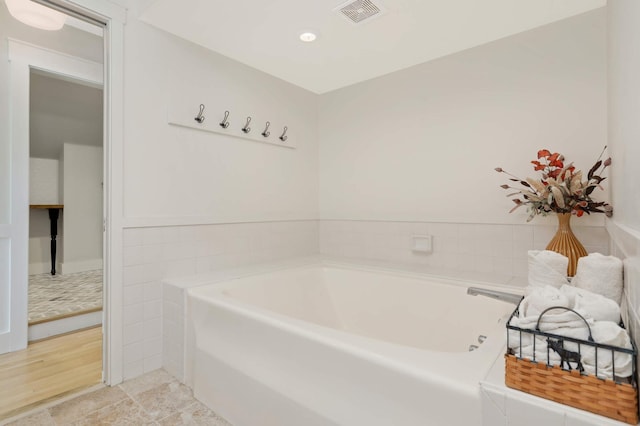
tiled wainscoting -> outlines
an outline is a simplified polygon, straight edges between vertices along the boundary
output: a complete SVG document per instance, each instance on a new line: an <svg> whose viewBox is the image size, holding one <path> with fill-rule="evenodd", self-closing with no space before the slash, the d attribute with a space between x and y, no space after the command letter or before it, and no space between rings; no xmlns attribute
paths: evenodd
<svg viewBox="0 0 640 426"><path fill-rule="evenodd" d="M403 222L322 220L232 224L128 228L124 234L124 379L132 378L165 365L172 374L181 370L180 357L164 337L168 334L182 333L182 325L173 323L171 318L181 318L182 294L165 295L163 304L163 280L283 259L320 254L331 256L377 260L400 264L425 265L457 271L485 272L519 276L527 276L527 249L544 249L556 231L556 225L503 225ZM582 227L574 225L574 232L590 252L609 253L609 235L604 227ZM431 235L433 239L433 253L415 253L411 250L413 235Z"/></svg>
<svg viewBox="0 0 640 426"><path fill-rule="evenodd" d="M527 276L527 250L543 250L555 234L558 225L508 225L405 222L323 220L319 224L320 238L320 253L326 255L381 260L397 263L426 265L460 271L483 272L517 276ZM591 226L587 227L572 225L572 229L588 252L609 253L609 238L605 227ZM412 238L416 235L431 235L433 239L433 252L428 254L412 252Z"/></svg>
<svg viewBox="0 0 640 426"><path fill-rule="evenodd" d="M162 279L186 276L290 257L316 254L318 250L318 221L289 221L233 224L129 228L124 231L123 314L123 348L124 378L129 379L161 367L163 346L162 305Z"/></svg>

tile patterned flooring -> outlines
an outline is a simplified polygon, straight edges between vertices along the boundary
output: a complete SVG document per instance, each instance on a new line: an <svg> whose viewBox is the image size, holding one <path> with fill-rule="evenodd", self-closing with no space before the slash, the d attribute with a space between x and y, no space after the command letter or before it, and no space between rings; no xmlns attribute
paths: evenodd
<svg viewBox="0 0 640 426"><path fill-rule="evenodd" d="M76 313L98 310L102 309L102 289L103 285L102 270L95 270L77 273L52 275L48 273L29 276L29 323L38 322L72 315Z"/></svg>
<svg viewBox="0 0 640 426"><path fill-rule="evenodd" d="M163 426L186 425L232 426L226 420L216 414L194 398L190 389L179 382L165 371L160 369L113 387L105 387L46 408L40 409L17 420L7 423L8 426L111 425L148 425Z"/></svg>

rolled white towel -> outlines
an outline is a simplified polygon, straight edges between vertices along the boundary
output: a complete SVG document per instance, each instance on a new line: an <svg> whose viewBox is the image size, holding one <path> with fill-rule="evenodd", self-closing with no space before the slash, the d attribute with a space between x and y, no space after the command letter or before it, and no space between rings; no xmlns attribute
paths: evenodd
<svg viewBox="0 0 640 426"><path fill-rule="evenodd" d="M616 323L620 322L621 317L620 306L614 301L604 296L592 292L588 290L575 287L571 285L565 285L560 288L560 292L566 296L569 300L569 304L576 310L582 313L586 313L596 321L610 321Z"/></svg>
<svg viewBox="0 0 640 426"><path fill-rule="evenodd" d="M528 282L530 287L542 287L549 285L559 289L563 284L568 284L567 276L568 258L556 252L546 250L542 251L534 250L528 251Z"/></svg>
<svg viewBox="0 0 640 426"><path fill-rule="evenodd" d="M578 261L576 274L572 280L572 283L575 287L588 290L594 293L600 294L614 301L619 305L621 303L623 284L623 264L621 260L613 256L606 256L599 253L592 253L587 256L581 257Z"/></svg>

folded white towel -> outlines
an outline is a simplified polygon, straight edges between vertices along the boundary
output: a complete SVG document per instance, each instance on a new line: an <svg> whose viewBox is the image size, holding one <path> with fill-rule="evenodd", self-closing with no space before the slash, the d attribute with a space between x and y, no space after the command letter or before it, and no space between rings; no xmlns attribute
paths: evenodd
<svg viewBox="0 0 640 426"><path fill-rule="evenodd" d="M633 371L632 358L631 354L628 354L617 351L613 352L607 349L595 348L585 345L581 345L581 357L583 365L587 374L596 374L596 350L597 352L597 376L601 378L609 379L613 378L614 373L613 368L615 363L615 376L620 377L630 377ZM593 338L595 342L628 349L632 349L629 336L627 331L614 322L604 321L596 321L591 328Z"/></svg>
<svg viewBox="0 0 640 426"><path fill-rule="evenodd" d="M586 339L588 335L587 325L592 325L593 321L586 312L581 312L587 323L573 312L563 309L552 309L546 312L540 321L540 314L547 309L553 307L562 307L571 308L570 299L559 290L550 286L529 289L529 293L520 304L518 316L512 318L510 324L523 329L534 330L538 324L540 331L552 333L580 339ZM513 348L520 346L527 346L532 344L532 335L528 333L522 333L509 329L509 346Z"/></svg>
<svg viewBox="0 0 640 426"><path fill-rule="evenodd" d="M534 345L533 334L527 333L520 333L510 329L509 340L509 347L513 350L515 355L522 358L526 358L538 362L544 362L550 365L560 365L561 361L560 355L550 347L548 347L547 341L547 337L539 335L535 337L535 352ZM582 321L583 327L567 328L557 328L550 332L568 337L587 340L588 336L588 329ZM564 348L570 351L578 352L578 344L565 341ZM578 363L571 363L571 368L578 368ZM616 364L616 371L618 369Z"/></svg>
<svg viewBox="0 0 640 426"><path fill-rule="evenodd" d="M605 256L599 253L592 253L587 256L581 257L578 261L576 274L572 280L572 285L607 297L614 301L619 305L621 301L623 284L623 264L621 260L613 256Z"/></svg>
<svg viewBox="0 0 640 426"><path fill-rule="evenodd" d="M561 307L572 308L569 298L563 294L558 289L551 286L545 286L543 287L531 287L527 288L527 295L522 301L519 306L519 315L511 320L511 325L524 329L534 330L537 324L541 313L551 307ZM585 322L572 312L561 309L554 309L545 313L540 324L540 331L555 332L556 329L586 328ZM523 339L522 344L524 346L531 344L531 335L527 333L523 333L521 337L519 332L509 330L510 345L513 343L519 346L521 338Z"/></svg>
<svg viewBox="0 0 640 426"><path fill-rule="evenodd" d="M535 352L534 352L532 343L525 346L512 348L516 356L522 358L529 359L536 362L545 363L549 365L560 365L561 357L556 352L551 349L547 350L547 338L542 336L536 338L536 343ZM572 367L577 367L576 365L572 365Z"/></svg>
<svg viewBox="0 0 640 426"><path fill-rule="evenodd" d="M547 311L539 322L539 316L533 316L521 318L513 318L511 324L517 327L525 329L534 330L538 322L540 331L563 335L568 337L583 338L587 337L586 327L592 325L594 321L585 314L584 317L587 323L573 312L559 309ZM584 333L577 333L581 328L585 329Z"/></svg>
<svg viewBox="0 0 640 426"><path fill-rule="evenodd" d="M568 258L556 252L544 250L545 251L531 250L528 253L528 278L529 286L534 287L542 287L548 285L558 288L565 284L568 284L567 276Z"/></svg>
<svg viewBox="0 0 640 426"><path fill-rule="evenodd" d="M526 295L520 304L519 311L519 318L533 317L537 318L544 310L550 307L555 306L571 307L569 298L558 289L550 285L545 286L531 287L526 288ZM550 316L555 314L558 312L550 312Z"/></svg>
<svg viewBox="0 0 640 426"><path fill-rule="evenodd" d="M596 321L610 321L614 323L620 323L620 307L616 302L604 296L592 292L588 290L575 287L571 285L565 285L560 288L560 292L569 299L569 306L582 313L586 313Z"/></svg>

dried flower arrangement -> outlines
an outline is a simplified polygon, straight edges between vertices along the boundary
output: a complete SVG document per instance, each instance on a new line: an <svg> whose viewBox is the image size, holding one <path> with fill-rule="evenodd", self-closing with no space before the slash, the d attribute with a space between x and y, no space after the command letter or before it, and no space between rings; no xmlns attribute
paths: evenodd
<svg viewBox="0 0 640 426"><path fill-rule="evenodd" d="M586 213L603 213L609 217L612 215L612 206L605 202L597 202L591 198L592 192L597 188L603 189L600 183L607 178L601 176L604 171L611 163L611 158L601 161L602 155L606 149L606 145L593 167L588 172L586 181L582 181L583 175L582 171L576 170L572 163L565 164L564 156L558 153L552 153L546 149L538 151L536 160L530 161L534 166L534 170L542 172L541 180L531 178L521 179L498 167L494 169L498 172L511 176L510 181L519 183L523 187L515 187L508 184L500 185L504 189L515 189L506 197L517 197L512 199L516 205L509 213L524 205L528 205L529 216L527 222L539 214L545 216L551 212L560 213L571 213L579 217Z"/></svg>

